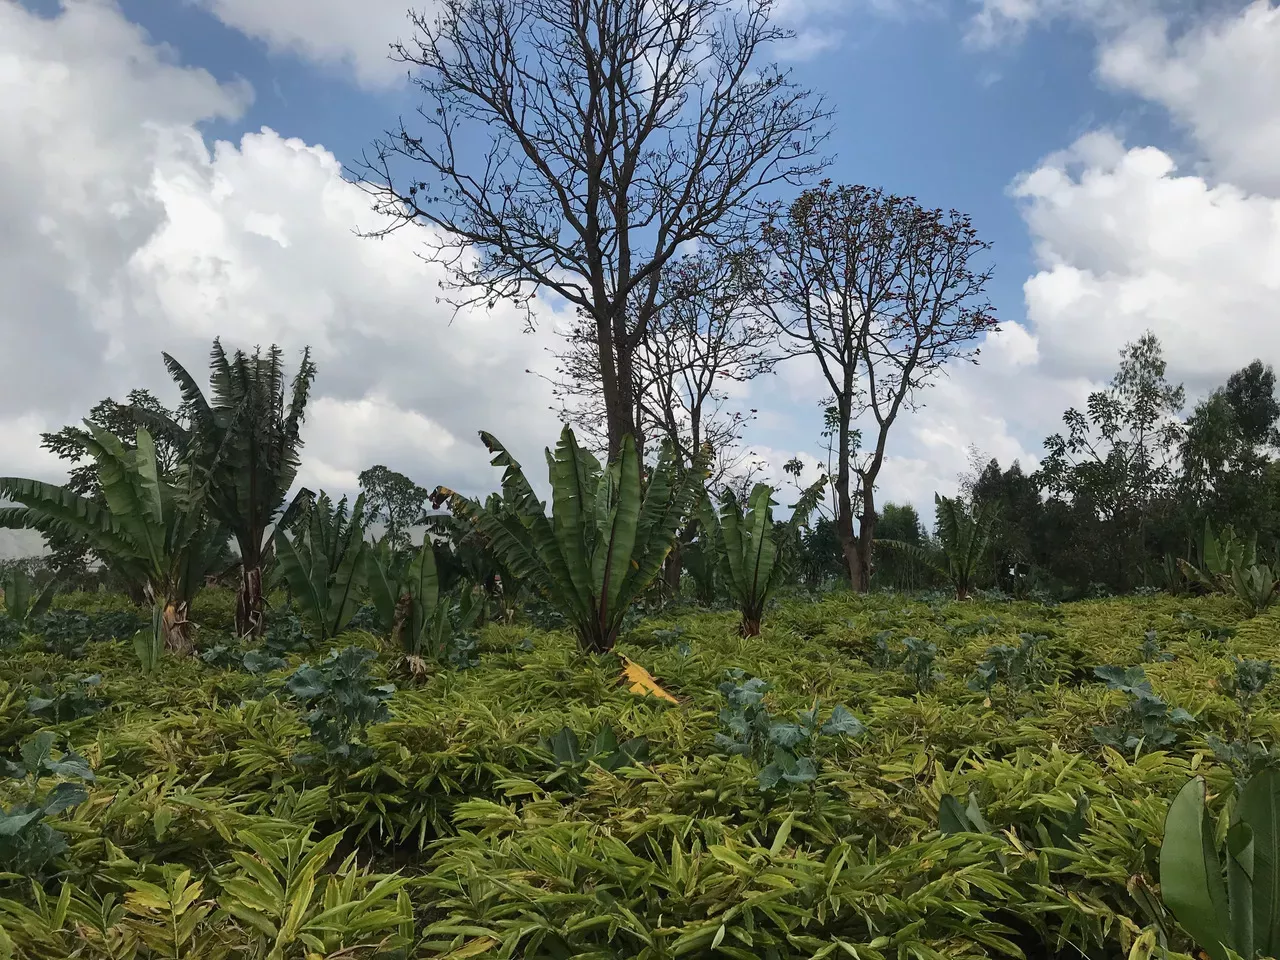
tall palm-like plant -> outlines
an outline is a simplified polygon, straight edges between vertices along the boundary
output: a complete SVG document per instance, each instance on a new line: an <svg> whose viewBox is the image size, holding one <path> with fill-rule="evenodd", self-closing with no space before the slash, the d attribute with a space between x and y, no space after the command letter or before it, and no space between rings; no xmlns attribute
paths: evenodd
<svg viewBox="0 0 1280 960"><path fill-rule="evenodd" d="M877 540L875 544L906 555L936 570L951 581L958 600L966 600L974 586L991 539L991 533L996 517L995 509L986 503L968 508L959 498L948 498L935 494L940 552L920 545L891 540Z"/></svg>
<svg viewBox="0 0 1280 960"><path fill-rule="evenodd" d="M310 494L301 490L286 511L285 502L300 466L300 429L316 368L306 349L292 381L287 383L282 350L277 346L229 355L218 339L214 341L210 359L211 397L207 398L194 377L171 355L164 353L166 367L180 389L191 426L185 431L186 457L207 490L209 512L231 532L239 550L241 571L234 622L240 635L259 634L263 625L263 568L271 549L270 528L303 506ZM163 420L166 430L182 429L171 421Z"/></svg>
<svg viewBox="0 0 1280 960"><path fill-rule="evenodd" d="M447 500L454 514L469 521L513 576L529 582L571 623L584 650L605 651L613 647L628 607L657 576L681 525L694 504L706 476L709 451L701 451L692 469L680 470L673 450L665 445L646 482L634 441L625 436L619 458L606 467L579 445L571 429L565 428L554 453L546 450L554 514L548 518L520 465L496 439L483 431L480 437L493 455L492 465L504 467L502 507L499 511L442 487L431 496L436 507Z"/></svg>
<svg viewBox="0 0 1280 960"><path fill-rule="evenodd" d="M33 529L80 539L106 564L127 581L138 585L152 608L156 644L181 655L193 652L188 616L190 604L203 585L205 575L222 554L228 534L205 513L204 491L193 471L180 469L176 484L159 479L154 441L146 429L138 429L135 448L129 450L119 438L86 420L88 430L79 440L95 461L106 503L105 507L64 487L21 478L0 478L0 494L18 505L0 509L0 527Z"/></svg>
<svg viewBox="0 0 1280 960"><path fill-rule="evenodd" d="M358 598L366 585L368 545L364 539L366 529L365 498L362 493L348 512L345 496L336 505L322 492L306 509L305 519L291 537L279 526L274 533L280 574L292 593L303 615L317 630L322 640L332 639L343 631L359 607Z"/></svg>
<svg viewBox="0 0 1280 960"><path fill-rule="evenodd" d="M740 632L743 637L759 636L765 605L790 570L787 549L816 507L829 481L825 475L804 492L798 503L793 506L791 519L784 524L775 525L772 511L774 490L769 484L759 483L752 488L745 513L734 492L726 490L721 498L721 509L718 518L707 497L703 499L700 521L708 543L718 550L723 579L741 612Z"/></svg>

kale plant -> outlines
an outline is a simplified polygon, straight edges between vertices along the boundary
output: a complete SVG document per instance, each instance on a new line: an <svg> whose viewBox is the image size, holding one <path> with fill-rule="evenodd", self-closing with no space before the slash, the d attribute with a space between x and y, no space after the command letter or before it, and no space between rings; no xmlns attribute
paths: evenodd
<svg viewBox="0 0 1280 960"><path fill-rule="evenodd" d="M1186 612L1180 612L1175 618L1181 626L1184 632L1191 634L1197 634L1204 639L1223 642L1235 636L1236 632L1234 628L1213 623L1193 614Z"/></svg>
<svg viewBox="0 0 1280 960"><path fill-rule="evenodd" d="M266 650L249 650L243 652L226 645L217 645L200 653L201 661L215 668L227 670L241 670L253 676L261 676L282 668L288 665L286 660Z"/></svg>
<svg viewBox="0 0 1280 960"><path fill-rule="evenodd" d="M262 643L266 651L275 656L283 656L290 653L311 651L313 644L313 638L304 628L302 621L290 607L268 615Z"/></svg>
<svg viewBox="0 0 1280 960"><path fill-rule="evenodd" d="M21 624L7 614L0 612L0 650L4 650L16 645L20 639L22 631Z"/></svg>
<svg viewBox="0 0 1280 960"><path fill-rule="evenodd" d="M1227 742L1213 734L1205 739L1216 757L1232 770L1237 786L1241 790L1254 773L1273 762L1275 758L1273 749L1257 741L1253 731L1253 718L1256 710L1258 697L1275 677L1275 669L1271 661L1233 658L1234 672L1218 680L1220 689L1234 700L1241 712L1241 720L1232 739Z"/></svg>
<svg viewBox="0 0 1280 960"><path fill-rule="evenodd" d="M310 730L311 739L327 758L338 764L360 766L372 761L373 753L363 742L368 725L387 720L389 714L387 703L395 689L394 684L375 684L366 665L377 657L374 651L360 647L349 647L339 651L335 649L316 665L303 664L286 681L285 690L309 709L304 719ZM305 753L297 758L299 762L311 762L316 758Z"/></svg>
<svg viewBox="0 0 1280 960"><path fill-rule="evenodd" d="M870 665L876 669L890 669L896 665L896 655L890 644L893 637L893 630L881 630L871 637Z"/></svg>
<svg viewBox="0 0 1280 960"><path fill-rule="evenodd" d="M1018 647L1001 644L990 647L987 651L985 660L976 665L974 676L968 682L969 689L991 696L997 684L1003 684L1008 693L1017 695L1044 682L1048 672L1048 665L1041 651L1041 645L1049 638L1042 634L1021 633Z"/></svg>
<svg viewBox="0 0 1280 960"><path fill-rule="evenodd" d="M104 709L108 703L104 700L90 696L103 679L99 673L87 676L70 676L64 680L65 689L58 692L42 690L43 695L30 697L26 705L28 713L52 724L67 722L95 714Z"/></svg>
<svg viewBox="0 0 1280 960"><path fill-rule="evenodd" d="M1173 654L1164 651L1156 630L1149 629L1144 632L1144 638L1140 650L1144 663L1163 662L1173 661Z"/></svg>
<svg viewBox="0 0 1280 960"><path fill-rule="evenodd" d="M936 665L938 650L934 643L914 637L906 637L903 642L906 649L901 661L901 666L917 693L929 692L944 676Z"/></svg>
<svg viewBox="0 0 1280 960"><path fill-rule="evenodd" d="M66 850L66 841L62 833L51 826L46 820L87 800L87 790L75 780L93 782L94 774L83 757L69 750L55 760L53 753L55 734L51 731L43 731L22 746L19 761L0 759L0 776L25 782L28 799L6 810L0 806L0 871L30 876L41 874L48 863ZM46 777L61 778L49 790L42 792L41 783Z"/></svg>
<svg viewBox="0 0 1280 960"><path fill-rule="evenodd" d="M727 704L720 712L720 730L715 737L716 747L729 754L750 757L759 769L758 781L761 792L769 792L785 786L814 783L818 775L821 749L825 742L836 737L861 735L866 728L843 706L836 706L824 723L819 723L820 704L816 703L811 710L797 712L795 722L775 721L763 700L770 684L760 678L748 677L740 668L728 671L728 679L718 687Z"/></svg>
<svg viewBox="0 0 1280 960"><path fill-rule="evenodd" d="M114 641L130 639L145 627L151 627L149 621L145 621L133 611L112 611L92 617L90 623L90 639L94 641Z"/></svg>
<svg viewBox="0 0 1280 960"><path fill-rule="evenodd" d="M1132 698L1116 724L1093 727L1093 736L1100 744L1128 751L1165 747L1175 742L1178 736L1177 728L1191 724L1195 719L1183 708L1171 708L1164 700L1154 693L1142 667L1099 666L1094 669L1095 675L1106 682L1109 689L1121 691Z"/></svg>
<svg viewBox="0 0 1280 960"><path fill-rule="evenodd" d="M70 659L77 659L84 656L86 644L93 636L93 626L91 618L80 610L60 609L51 611L41 617L36 626L45 639L45 650Z"/></svg>

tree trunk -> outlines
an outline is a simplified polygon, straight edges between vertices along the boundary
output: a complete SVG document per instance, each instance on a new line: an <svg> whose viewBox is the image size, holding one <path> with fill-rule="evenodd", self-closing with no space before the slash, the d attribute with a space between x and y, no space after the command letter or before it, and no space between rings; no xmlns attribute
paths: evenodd
<svg viewBox="0 0 1280 960"><path fill-rule="evenodd" d="M739 633L744 638L758 637L761 632L761 616L748 614L743 612L739 628Z"/></svg>
<svg viewBox="0 0 1280 960"><path fill-rule="evenodd" d="M860 592L868 592L870 588L870 580L873 570L874 537L878 518L875 508L874 497L874 486L864 476L862 480L861 495L861 516L859 520L859 530L855 545L855 549L859 579L854 587Z"/></svg>
<svg viewBox="0 0 1280 960"><path fill-rule="evenodd" d="M664 562L663 578L667 592L672 597L678 597L680 592L682 569L681 544L678 539L673 545Z"/></svg>
<svg viewBox="0 0 1280 960"><path fill-rule="evenodd" d="M163 607L160 626L164 649L176 656L188 657L194 655L195 647L190 635L189 604L185 602L170 602Z"/></svg>
<svg viewBox="0 0 1280 960"><path fill-rule="evenodd" d="M847 402L842 397L837 446L838 463L835 486L837 500L836 509L836 527L851 588L856 592L864 593L869 591L869 544L864 548L854 530L853 504L850 489L851 476L850 461L852 456L851 443L850 413Z"/></svg>
<svg viewBox="0 0 1280 960"><path fill-rule="evenodd" d="M262 572L260 566L248 566L242 564L240 581L237 592L235 616L235 628L239 637L261 636L264 626L263 609Z"/></svg>

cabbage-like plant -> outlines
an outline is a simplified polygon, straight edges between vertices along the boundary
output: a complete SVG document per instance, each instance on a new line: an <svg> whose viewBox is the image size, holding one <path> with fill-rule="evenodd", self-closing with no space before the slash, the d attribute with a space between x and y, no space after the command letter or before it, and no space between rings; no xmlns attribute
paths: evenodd
<svg viewBox="0 0 1280 960"><path fill-rule="evenodd" d="M431 496L436 508L447 501L453 513L471 523L498 560L516 577L529 583L570 623L583 649L603 652L613 648L628 607L657 576L684 520L700 494L709 455L704 449L691 469L681 470L672 449L665 444L646 480L633 439L624 438L619 459L605 467L578 443L571 429L565 428L554 453L546 451L552 495L552 516L548 517L519 464L492 434L479 434L493 456L492 465L504 468L501 511L440 486Z"/></svg>
<svg viewBox="0 0 1280 960"><path fill-rule="evenodd" d="M741 613L739 632L744 637L759 636L765 606L774 591L787 575L788 565L783 546L794 539L793 533L804 524L817 503L827 482L824 476L804 492L799 502L793 506L792 518L783 526L781 538L773 519L773 487L763 483L754 485L748 500L749 507L745 512L732 491L725 491L721 498L721 509L718 518L707 498L703 499L700 521L708 542L718 548L722 578Z"/></svg>

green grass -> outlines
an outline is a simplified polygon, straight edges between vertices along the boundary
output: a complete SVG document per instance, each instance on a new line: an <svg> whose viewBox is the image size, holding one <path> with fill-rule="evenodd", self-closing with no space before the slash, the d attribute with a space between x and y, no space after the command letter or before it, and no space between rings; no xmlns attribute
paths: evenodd
<svg viewBox="0 0 1280 960"><path fill-rule="evenodd" d="M1280 618L1247 619L1225 598L1126 598L1048 607L1027 603L924 604L900 597L836 595L817 602L785 601L767 615L761 638L740 639L734 614L705 612L647 619L624 636L618 651L645 667L681 701L679 707L631 694L619 684L616 658L584 658L567 635L502 625L484 629L478 669L436 672L420 683L396 672L389 648L375 669L397 683L389 721L370 729L375 764L348 772L296 765L308 728L280 689L286 670L262 679L168 658L154 678L140 678L128 643L91 644L86 659L69 664L34 640L0 655L0 755L11 755L42 726L24 707L39 683L73 673L101 672L106 711L55 728L97 771L88 802L54 819L70 843L53 876L0 879L0 957L222 957L824 957L1147 956L1154 936L1130 891L1134 883L1153 885L1165 807L1194 769L1229 794L1232 772L1215 762L1205 737L1233 735L1240 711L1215 685L1236 656L1271 659L1280 644ZM843 703L868 727L865 736L832 744L814 786L762 795L750 760L716 752L720 683L734 666L769 681L773 714ZM1091 728L1114 721L1126 699L1092 677L1093 666L1136 664L1148 628L1176 659L1145 665L1156 693L1197 717L1172 749L1133 756L1100 747ZM585 736L607 722L620 737L648 737L650 757L644 767L587 771L578 790L566 788L539 742L566 725ZM966 682L990 645L1016 642L1021 631L1047 635L1048 684L1020 695L973 693ZM931 692L917 695L904 671L870 667L871 638L883 629L935 642L944 677ZM945 793L976 797L995 834L940 836L937 804ZM1088 825L1077 846L1049 849L1045 824L1074 810L1081 793L1089 798ZM310 874L288 864L288 847L339 835L334 853ZM212 590L197 608L205 647L226 624L228 597ZM1181 611L1238 631L1222 643L1187 632ZM1276 690L1268 688L1253 723L1257 736L1274 741ZM368 634L347 634L339 642L378 646ZM298 921L269 919L275 900L282 917L293 903ZM7 781L0 786L4 806L21 798ZM97 596L58 600L88 610ZM656 631L680 627L679 643Z"/></svg>

